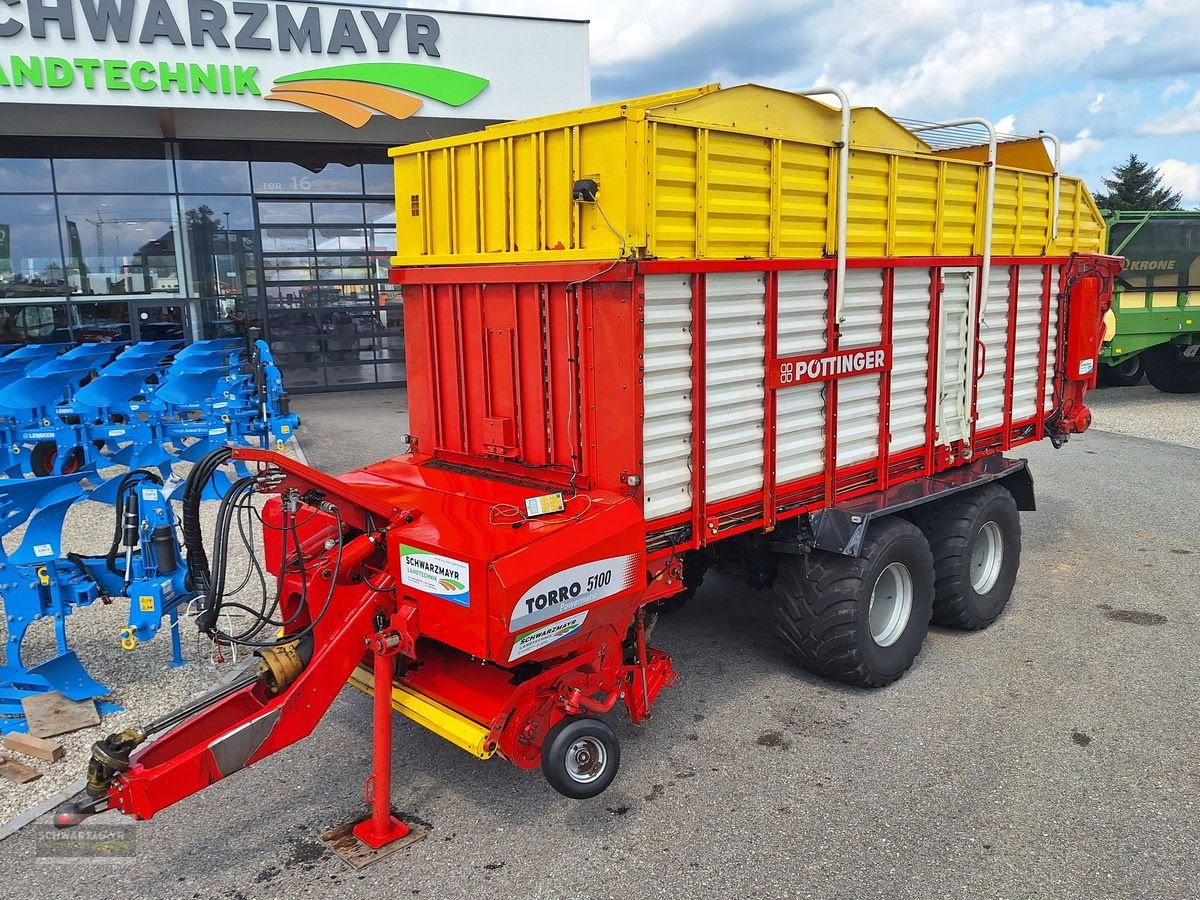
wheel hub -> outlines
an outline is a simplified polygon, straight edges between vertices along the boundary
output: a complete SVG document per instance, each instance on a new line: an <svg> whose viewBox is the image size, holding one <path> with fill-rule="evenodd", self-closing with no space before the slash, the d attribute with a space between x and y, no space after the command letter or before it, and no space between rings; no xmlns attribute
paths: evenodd
<svg viewBox="0 0 1200 900"><path fill-rule="evenodd" d="M580 783L589 783L595 781L603 773L607 760L607 752L602 742L592 737L583 737L572 743L567 752L566 769L572 779Z"/></svg>
<svg viewBox="0 0 1200 900"><path fill-rule="evenodd" d="M994 588L999 578L1003 561L1004 549L1003 536L997 523L989 521L982 525L973 546L970 562L970 576L972 587L977 594L982 595L986 594Z"/></svg>
<svg viewBox="0 0 1200 900"><path fill-rule="evenodd" d="M879 647L888 647L895 643L905 631L911 615L914 592L912 575L907 566L898 562L892 562L881 572L872 591L868 614L872 638Z"/></svg>

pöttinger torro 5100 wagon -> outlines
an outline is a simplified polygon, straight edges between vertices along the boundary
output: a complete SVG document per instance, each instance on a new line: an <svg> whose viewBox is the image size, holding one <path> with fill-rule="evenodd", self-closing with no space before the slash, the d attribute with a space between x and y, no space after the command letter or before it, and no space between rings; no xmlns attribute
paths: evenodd
<svg viewBox="0 0 1200 900"><path fill-rule="evenodd" d="M88 799L62 811L63 823L108 804L142 818L309 734L346 679L376 692L374 812L354 833L375 847L405 832L388 811L392 706L482 759L498 754L523 768L541 767L556 790L576 798L598 795L616 776L620 747L602 716L622 702L636 723L675 677L670 658L647 643L658 613L685 600L714 561L778 592L777 631L803 667L852 684L881 687L899 677L914 661L931 620L969 630L987 626L1001 613L1013 588L1020 552L1019 509L1033 509L1033 485L1024 463L1002 452L1049 436L1056 444L1087 428L1102 318L1120 262L1100 255L1104 224L1081 182L1060 176L1043 139L999 140L986 121L906 125L827 90L841 108L781 90L706 87L517 123L395 150L398 250L392 278L403 286L411 416L406 453L335 479L268 451L233 450L262 468L226 499L225 529L254 491L273 493L263 512L267 567L278 577L278 597L253 639L220 633L226 546L203 547L193 501L217 458L196 468L184 512L189 566L203 601L201 628L258 647L259 663L239 681L175 716L97 744Z"/></svg>

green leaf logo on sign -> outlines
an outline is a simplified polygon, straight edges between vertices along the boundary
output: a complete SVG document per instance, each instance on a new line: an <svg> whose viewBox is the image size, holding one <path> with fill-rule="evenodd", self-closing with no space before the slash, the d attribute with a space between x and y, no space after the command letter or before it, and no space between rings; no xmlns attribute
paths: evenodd
<svg viewBox="0 0 1200 900"><path fill-rule="evenodd" d="M319 111L355 128L365 126L375 110L397 119L409 118L422 106L424 101L414 93L452 106L461 106L478 96L489 84L488 80L471 74L437 66L403 63L361 63L326 67L295 73L277 78L265 99L301 105Z"/></svg>

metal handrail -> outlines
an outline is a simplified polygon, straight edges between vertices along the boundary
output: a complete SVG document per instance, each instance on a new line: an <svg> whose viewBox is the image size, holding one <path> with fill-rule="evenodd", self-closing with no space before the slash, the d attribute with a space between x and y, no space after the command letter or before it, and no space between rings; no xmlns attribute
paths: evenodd
<svg viewBox="0 0 1200 900"><path fill-rule="evenodd" d="M1038 136L1043 142L1049 140L1053 146L1053 163L1051 217L1051 240L1056 241L1058 237L1058 224L1060 201L1060 181L1061 143L1058 137L1051 133L1039 129Z"/></svg>
<svg viewBox="0 0 1200 900"><path fill-rule="evenodd" d="M844 319L845 278L848 237L847 219L851 114L851 107L847 95L839 87L819 86L813 88L795 92L802 96L828 95L838 98L841 115L841 137L839 150L837 235L836 244L835 309L834 313L835 323L839 325Z"/></svg>
<svg viewBox="0 0 1200 900"><path fill-rule="evenodd" d="M971 117L935 124L911 128L914 133L936 130L943 128L970 125L976 125L986 129L988 136L988 154L986 184L986 207L984 225L982 264L979 295L979 318L982 319L986 310L991 266L996 166L997 162L997 135L993 124L988 119Z"/></svg>

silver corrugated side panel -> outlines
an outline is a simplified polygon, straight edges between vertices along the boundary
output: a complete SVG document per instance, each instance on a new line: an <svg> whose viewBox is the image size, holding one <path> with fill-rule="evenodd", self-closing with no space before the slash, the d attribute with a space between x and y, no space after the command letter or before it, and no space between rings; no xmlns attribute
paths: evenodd
<svg viewBox="0 0 1200 900"><path fill-rule="evenodd" d="M937 439L939 444L946 445L969 438L969 395L972 364L971 316L978 269L955 268L943 270L944 289L941 296L940 313L940 368L937 388L938 402Z"/></svg>
<svg viewBox="0 0 1200 900"><path fill-rule="evenodd" d="M889 417L890 442L889 449L892 454L924 446L929 369L929 337L931 280L930 269L923 267L898 267L895 271L893 299L891 402Z"/></svg>
<svg viewBox="0 0 1200 900"><path fill-rule="evenodd" d="M878 373L839 379L837 395L837 464L839 468L878 457L880 419L881 377ZM843 320L840 331L839 350L878 346L882 340L883 291L883 269L852 269L847 271Z"/></svg>
<svg viewBox="0 0 1200 900"><path fill-rule="evenodd" d="M643 457L644 516L649 520L691 509L692 441L692 347L691 278L679 275L652 275L645 277L644 388Z"/></svg>
<svg viewBox="0 0 1200 900"><path fill-rule="evenodd" d="M1054 407L1054 375L1057 363L1060 300L1059 295L1059 287L1063 271L1063 266L1057 266L1052 269L1047 338L1048 347L1044 377L1045 381L1045 397L1043 411L1050 412Z"/></svg>
<svg viewBox="0 0 1200 900"><path fill-rule="evenodd" d="M1019 272L1014 363L1013 395L1012 400L1014 421L1025 420L1037 412L1038 370L1041 341L1041 319L1043 270L1042 266L1022 266ZM1050 361L1047 368L1052 372L1053 365Z"/></svg>
<svg viewBox="0 0 1200 900"><path fill-rule="evenodd" d="M1010 289L1010 270L1008 266L993 266L990 274L988 294L978 331L978 339L984 344L984 372L977 385L977 415L976 428L981 430L1003 425L1006 402L1005 389L1007 370L1007 343L1009 308L1008 300Z"/></svg>
<svg viewBox="0 0 1200 900"><path fill-rule="evenodd" d="M825 449L825 393L823 383L814 383L782 388L775 391L776 413L776 484L782 484L819 473L823 470ZM778 278L777 354L782 357L823 353L827 349L828 280L826 271L780 271Z"/></svg>
<svg viewBox="0 0 1200 900"><path fill-rule="evenodd" d="M765 281L763 272L710 273L706 279L706 446L706 502L714 502L759 490L763 487L765 375Z"/></svg>

